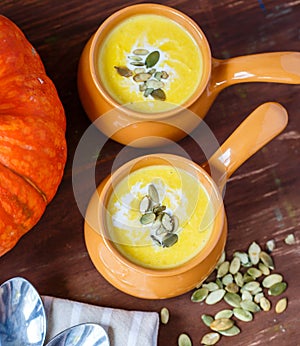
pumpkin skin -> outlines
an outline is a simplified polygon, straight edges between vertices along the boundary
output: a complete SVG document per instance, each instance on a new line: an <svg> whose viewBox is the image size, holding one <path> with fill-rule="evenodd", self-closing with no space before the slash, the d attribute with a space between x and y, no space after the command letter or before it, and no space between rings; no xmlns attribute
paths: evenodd
<svg viewBox="0 0 300 346"><path fill-rule="evenodd" d="M13 248L22 235L28 232L39 220L43 214L47 205L53 198L62 179L66 161L67 151L65 136L66 126L65 113L54 84L46 74L44 66L38 54L19 28L6 17L0 15L0 256Z"/></svg>

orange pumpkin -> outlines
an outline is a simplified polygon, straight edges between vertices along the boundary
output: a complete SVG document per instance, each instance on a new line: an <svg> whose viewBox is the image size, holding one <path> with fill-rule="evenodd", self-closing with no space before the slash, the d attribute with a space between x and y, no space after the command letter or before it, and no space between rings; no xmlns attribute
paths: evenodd
<svg viewBox="0 0 300 346"><path fill-rule="evenodd" d="M39 220L44 212L47 205L53 198L62 179L67 154L65 136L66 122L64 110L57 93L55 86L46 74L43 64L38 54L18 27L6 17L0 15L0 256L12 249L21 236L30 230Z"/></svg>

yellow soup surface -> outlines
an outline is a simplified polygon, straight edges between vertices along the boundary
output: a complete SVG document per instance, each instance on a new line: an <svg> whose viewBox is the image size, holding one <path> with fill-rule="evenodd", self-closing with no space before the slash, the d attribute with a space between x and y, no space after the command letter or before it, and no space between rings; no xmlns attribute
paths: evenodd
<svg viewBox="0 0 300 346"><path fill-rule="evenodd" d="M98 59L98 69L101 80L109 93L117 102L134 110L149 113L166 111L184 103L195 91L201 79L203 71L202 54L193 37L180 25L174 21L163 16L150 14L148 15L136 15L125 20L115 27L104 41L100 49ZM165 96L165 100L155 98L150 94L145 97L145 88L153 87L149 81L135 82L135 76L142 72L151 74L151 79L161 83L154 83L154 89L162 89ZM159 59L152 68L144 65L148 55L154 52L159 52ZM119 74L116 68L125 67L131 71L132 75L128 77ZM146 50L143 55L133 53L138 49ZM156 76L155 72L164 73ZM134 66L140 64L144 66Z"/></svg>
<svg viewBox="0 0 300 346"><path fill-rule="evenodd" d="M165 165L155 165L139 169L131 173L114 187L114 191L109 198L107 208L107 224L111 238L120 252L131 261L142 266L154 269L172 268L184 263L196 255L206 244L212 231L213 209L207 192L197 178L184 170ZM175 232L178 236L178 241L170 247L164 247L157 244L151 237L153 233L153 224L143 225L140 220L143 214L140 210L140 202L148 193L149 184L154 185L159 195L160 205L166 206L165 212L171 215L175 215L179 221L179 227Z"/></svg>

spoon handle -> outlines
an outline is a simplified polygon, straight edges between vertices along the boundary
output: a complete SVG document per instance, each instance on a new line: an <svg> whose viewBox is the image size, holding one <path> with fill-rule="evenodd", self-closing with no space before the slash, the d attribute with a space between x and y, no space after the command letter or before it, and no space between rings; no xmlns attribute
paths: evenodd
<svg viewBox="0 0 300 346"><path fill-rule="evenodd" d="M286 109L278 103L270 102L261 105L254 110L238 127L231 135L211 157L207 162L202 165L205 170L209 171L212 177L221 191L223 192L226 182L235 171L249 158L281 132L283 131L287 124L288 120L288 115Z"/></svg>

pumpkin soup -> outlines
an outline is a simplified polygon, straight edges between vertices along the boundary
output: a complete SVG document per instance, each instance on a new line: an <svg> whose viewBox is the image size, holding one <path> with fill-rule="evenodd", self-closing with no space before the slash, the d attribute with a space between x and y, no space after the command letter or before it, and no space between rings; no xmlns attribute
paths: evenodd
<svg viewBox="0 0 300 346"><path fill-rule="evenodd" d="M142 266L154 269L172 268L184 263L196 255L206 244L211 234L214 211L208 193L196 177L184 170L167 165L155 165L138 169L132 172L115 186L107 205L107 225L110 237L119 251L132 262Z"/></svg>
<svg viewBox="0 0 300 346"><path fill-rule="evenodd" d="M200 82L203 70L201 52L194 39L183 27L174 21L163 16L151 14L144 14L131 17L116 26L104 41L100 49L98 59L98 69L101 80L109 93L117 102L134 110L149 113L166 111L183 104L192 96Z"/></svg>

